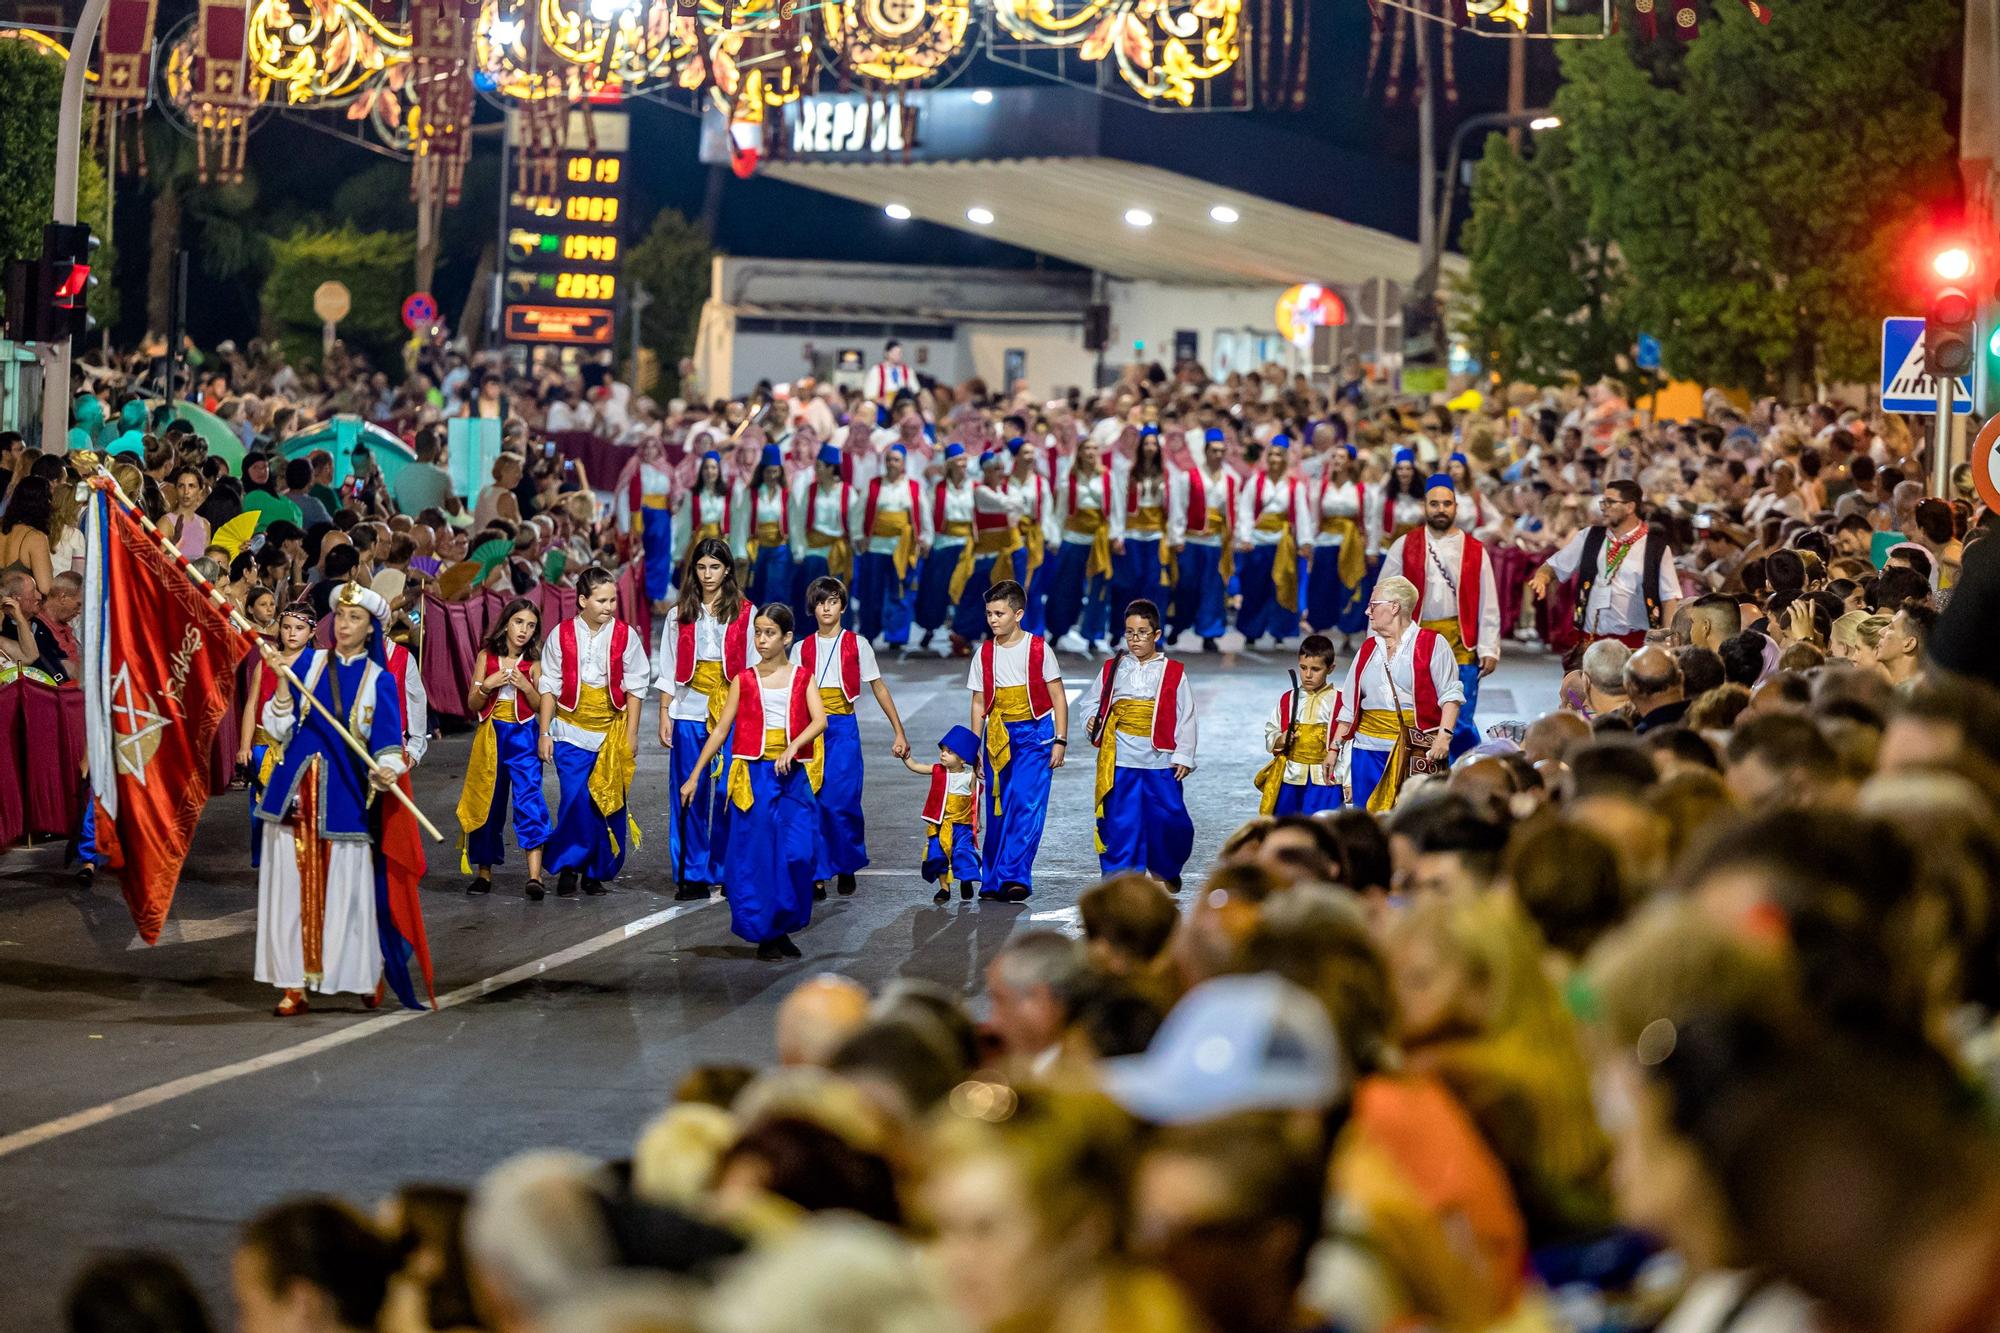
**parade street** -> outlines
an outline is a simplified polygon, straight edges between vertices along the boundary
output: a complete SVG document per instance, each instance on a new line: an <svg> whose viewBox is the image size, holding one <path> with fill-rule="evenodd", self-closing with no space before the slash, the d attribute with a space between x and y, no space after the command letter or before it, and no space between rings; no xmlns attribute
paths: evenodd
<svg viewBox="0 0 2000 1333"><path fill-rule="evenodd" d="M271 989L249 979L256 895L241 791L211 800L160 945L140 946L111 876L82 892L60 868L57 847L11 857L0 890L0 1048L7 1071L0 1117L0 1288L12 1292L5 1327L48 1327L58 1290L41 1278L107 1241L209 1257L198 1280L219 1291L232 1227L273 1200L338 1184L350 1198L369 1199L408 1179L471 1179L513 1152L558 1139L616 1160L683 1074L700 1063L769 1063L773 1007L800 978L833 969L873 987L896 975L922 977L977 996L985 962L1012 933L1045 926L1076 932L1076 894L1095 880L1088 748L1059 773L1032 900L1020 905L957 901L937 908L919 876L922 782L893 763L881 713L863 701L870 863L853 898L829 897L799 940L803 961L762 963L731 932L724 902L675 903L666 867L665 756L645 750L633 796L645 840L609 897L525 901L518 862L500 869L491 897L467 898L452 845L435 846L423 892L441 1012L365 1014L354 997L333 997L298 1020L273 1021ZM1293 658L1268 652L1187 658L1201 720L1200 767L1187 781L1197 835L1191 882L1246 810L1266 719ZM964 662L884 663L919 756L965 715ZM1535 716L1551 705L1559 672L1538 649L1505 659L1482 695L1481 724ZM447 830L469 746L461 735L434 744L416 782L420 805ZM1073 701L1086 663L1063 659Z"/></svg>

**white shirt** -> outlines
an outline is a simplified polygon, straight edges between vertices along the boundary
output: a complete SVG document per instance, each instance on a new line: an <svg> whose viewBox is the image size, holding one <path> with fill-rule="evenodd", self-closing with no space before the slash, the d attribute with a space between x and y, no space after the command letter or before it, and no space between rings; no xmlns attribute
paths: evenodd
<svg viewBox="0 0 2000 1333"><path fill-rule="evenodd" d="M725 519L732 507L729 497L706 490L697 493L691 489L682 498L677 511L675 565L683 563L692 544L694 534L700 527L712 525L720 531L724 540L730 542L733 550L737 549L736 534L728 530Z"/></svg>
<svg viewBox="0 0 2000 1333"><path fill-rule="evenodd" d="M948 796L956 795L969 796L973 793L976 773L973 767L968 765L955 772L947 770L945 776L945 789Z"/></svg>
<svg viewBox="0 0 2000 1333"><path fill-rule="evenodd" d="M679 635L678 607L668 610L663 624L655 664L654 687L670 699L669 716L676 720L707 721L707 696L692 684L677 686ZM695 661L724 661L727 625L717 620L704 606L695 623ZM754 650L746 643L746 653Z"/></svg>
<svg viewBox="0 0 2000 1333"><path fill-rule="evenodd" d="M877 515L900 512L911 513L912 539L921 542L931 539L929 508L923 504L921 483L916 483L919 500L913 513L911 499L912 479L907 476L892 481L883 477L876 498L875 511ZM901 539L891 535L878 535L864 539L863 549L873 554L893 555ZM862 510L859 522L866 528L868 485L857 484L858 499Z"/></svg>
<svg viewBox="0 0 2000 1333"><path fill-rule="evenodd" d="M813 685L821 690L841 687L839 640L841 635L849 631L836 631L835 635L814 634L817 642ZM863 687L881 678L877 657L870 643L856 634L854 638L858 651L859 679ZM790 660L796 666L801 664L804 640L795 641L790 651Z"/></svg>
<svg viewBox="0 0 2000 1333"><path fill-rule="evenodd" d="M1361 659L1357 653L1342 691L1340 722L1357 725L1362 709L1395 713L1399 698L1405 726L1416 726L1414 681L1416 645L1420 631L1413 623L1390 653L1380 635L1358 682L1356 678ZM1458 678L1456 662L1447 644L1438 637L1428 669L1440 706L1464 700L1464 690ZM1357 733L1351 740L1356 748L1386 751L1394 748L1394 739L1361 736Z"/></svg>
<svg viewBox="0 0 2000 1333"><path fill-rule="evenodd" d="M1201 531L1188 531L1192 501L1193 476L1198 472L1201 479L1204 506L1208 514L1222 513L1226 524L1233 529L1236 523L1234 490L1240 489L1240 482L1226 464L1211 475L1203 468L1175 471L1174 476L1175 501L1170 510L1170 539L1175 545L1190 544L1213 548L1222 545L1224 534L1208 532L1205 526Z"/></svg>
<svg viewBox="0 0 2000 1333"><path fill-rule="evenodd" d="M1171 752L1159 750L1143 739L1126 735L1117 739L1116 767L1139 769L1164 769L1178 764L1194 770L1197 736L1192 686L1184 675L1175 700L1175 749ZM1161 689L1167 658L1163 652L1143 663L1129 653L1120 656L1112 684L1110 704L1129 698L1157 700ZM1097 716L1103 674L1101 668L1092 672L1090 684L1079 701L1078 715L1088 720ZM1107 726L1110 705L1106 705Z"/></svg>
<svg viewBox="0 0 2000 1333"><path fill-rule="evenodd" d="M1433 535L1427 526L1393 541L1383 561L1383 571L1400 575L1406 541L1423 539L1428 545L1425 579L1421 585L1422 595L1417 621L1458 620L1460 613L1457 585L1463 570L1466 535L1455 528L1443 537ZM1477 657L1500 657L1500 611L1490 550L1480 564L1479 620L1471 646ZM1467 626L1459 626L1462 639L1467 633Z"/></svg>
<svg viewBox="0 0 2000 1333"><path fill-rule="evenodd" d="M815 474L804 473L795 480L792 499L793 549L795 559L804 559L815 548L823 553L826 547L811 547L806 539L809 532L832 538L856 536L854 528L860 522L862 505L853 494L854 489L839 481L819 486L815 495Z"/></svg>
<svg viewBox="0 0 2000 1333"><path fill-rule="evenodd" d="M1375 554L1379 548L1379 514L1373 524L1369 520L1370 510L1379 508L1379 504L1372 504L1366 483L1350 476L1345 480L1324 483L1319 490L1318 517L1348 518L1354 520L1361 532L1369 554ZM1344 539L1340 533L1327 530L1322 523L1314 534L1315 545L1339 547Z"/></svg>
<svg viewBox="0 0 2000 1333"><path fill-rule="evenodd" d="M944 491L943 518L946 524L955 523L970 524L973 518L974 504L974 486L970 478L955 487L942 479L937 485ZM934 549L953 549L964 544L967 539L964 535L948 534L940 527L934 534ZM929 501L927 512L935 514L936 499L934 492Z"/></svg>
<svg viewBox="0 0 2000 1333"><path fill-rule="evenodd" d="M765 732L777 731L789 734L791 693L797 670L795 666L792 671L787 672L782 683L759 676L761 710Z"/></svg>
<svg viewBox="0 0 2000 1333"><path fill-rule="evenodd" d="M411 768L420 763L426 755L430 738L427 692L421 677L420 665L414 653L411 653L404 673L402 706L402 717L405 734L405 750Z"/></svg>
<svg viewBox="0 0 2000 1333"><path fill-rule="evenodd" d="M1033 636L1023 633L1013 645L1007 646L994 642L993 656L995 689L1028 685L1028 649ZM983 647L973 652L968 678L968 688L976 693L984 690ZM1054 647L1045 644L1043 654L1043 680L1060 681L1061 673Z"/></svg>
<svg viewBox="0 0 2000 1333"><path fill-rule="evenodd" d="M1287 471L1286 477L1273 481L1267 472L1260 472L1242 482L1239 489L1237 542L1239 546L1276 546L1282 538L1282 531L1264 531L1257 526L1265 514L1282 514L1290 517L1295 542L1303 550L1308 549L1315 535L1316 522L1311 515L1307 484Z"/></svg>
<svg viewBox="0 0 2000 1333"><path fill-rule="evenodd" d="M1015 501L1022 515L1032 518L1041 529L1045 543L1059 540L1060 535L1055 522L1055 507L1053 489L1045 477L1038 472L1032 472L1024 480L1010 471L1006 485L1008 493Z"/></svg>
<svg viewBox="0 0 2000 1333"><path fill-rule="evenodd" d="M1109 473L1075 477L1075 509L1071 510L1071 478L1075 475L1073 463L1065 458L1059 467L1055 490L1058 509L1062 519L1062 537L1065 542L1090 545L1096 540L1094 533L1083 533L1070 530L1067 522L1072 512L1103 511L1108 484ZM1107 517L1111 540L1121 540L1123 536L1122 507L1114 499Z"/></svg>
<svg viewBox="0 0 2000 1333"><path fill-rule="evenodd" d="M574 620L580 685L607 686L611 636L618 621L613 617L594 633L580 617ZM639 633L630 632L622 662L622 682L628 696L628 708L646 697L651 668ZM551 633L544 642L541 658L540 689L561 698L562 667L558 633ZM563 721L559 709L547 732L553 740L593 752L601 748L604 736Z"/></svg>
<svg viewBox="0 0 2000 1333"><path fill-rule="evenodd" d="M1332 732L1339 716L1340 691L1330 682L1316 692L1298 691L1296 724L1325 724L1330 745ZM1286 757L1282 781L1291 785L1337 786L1338 771L1330 780L1325 763L1305 764ZM1285 706L1288 702L1282 694L1265 726L1265 751L1271 754L1288 727L1294 722ZM1328 761L1335 761L1336 757L1329 750Z"/></svg>
<svg viewBox="0 0 2000 1333"><path fill-rule="evenodd" d="M866 398L886 406L898 391L915 387L908 364L883 361L871 367L867 375L865 391Z"/></svg>
<svg viewBox="0 0 2000 1333"><path fill-rule="evenodd" d="M1585 610L1583 629L1590 634L1615 635L1644 631L1650 627L1643 592L1645 541L1656 535L1663 541L1665 534L1650 534L1633 545L1610 578L1602 573L1612 545L1608 530L1599 551L1597 575ZM1584 543L1591 528L1579 530L1547 564L1556 577L1567 580L1575 575L1580 567ZM1654 596L1662 608L1681 597L1673 559L1662 559Z"/></svg>
<svg viewBox="0 0 2000 1333"><path fill-rule="evenodd" d="M1165 474L1134 483L1129 465L1114 470L1114 505L1126 518L1126 537L1157 541L1171 526L1171 495ZM1150 506L1161 510L1162 526L1134 526L1141 521L1141 512ZM1136 507L1132 502L1131 489L1135 484L1138 489Z"/></svg>

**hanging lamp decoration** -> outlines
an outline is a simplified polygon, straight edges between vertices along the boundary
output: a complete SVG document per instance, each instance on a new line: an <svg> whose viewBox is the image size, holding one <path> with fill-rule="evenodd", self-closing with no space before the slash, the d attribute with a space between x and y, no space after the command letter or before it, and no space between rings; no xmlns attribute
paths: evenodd
<svg viewBox="0 0 2000 1333"><path fill-rule="evenodd" d="M130 171L145 175L144 137L136 131L149 97L158 0L109 0L100 36L98 79L93 89L97 114L93 124L93 148L102 135L108 165L113 173ZM127 124L135 132L121 136L121 124Z"/></svg>
<svg viewBox="0 0 2000 1333"><path fill-rule="evenodd" d="M425 206L439 201L449 207L459 203L465 167L470 155L473 102L470 62L472 53L470 20L462 0L412 0L410 16L416 102L411 119L412 199Z"/></svg>
<svg viewBox="0 0 2000 1333"><path fill-rule="evenodd" d="M198 181L230 184L241 183L250 114L259 100L251 82L249 54L249 13L245 0L199 0L190 78L193 118L196 131Z"/></svg>

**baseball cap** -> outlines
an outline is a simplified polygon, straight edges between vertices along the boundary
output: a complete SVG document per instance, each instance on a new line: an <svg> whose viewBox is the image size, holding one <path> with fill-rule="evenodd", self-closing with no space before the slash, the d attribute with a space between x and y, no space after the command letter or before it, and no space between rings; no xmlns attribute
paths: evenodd
<svg viewBox="0 0 2000 1333"><path fill-rule="evenodd" d="M1253 1110L1325 1110L1347 1093L1338 1039L1325 1009L1310 993L1272 974L1220 976L1195 988L1172 1010L1144 1054L1104 1061L1102 1079L1106 1093L1136 1117L1158 1124L1185 1124Z"/></svg>

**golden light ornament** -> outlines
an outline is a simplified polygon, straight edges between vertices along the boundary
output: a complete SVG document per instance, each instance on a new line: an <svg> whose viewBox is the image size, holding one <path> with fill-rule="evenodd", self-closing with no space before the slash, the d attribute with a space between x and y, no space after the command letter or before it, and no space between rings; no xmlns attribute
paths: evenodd
<svg viewBox="0 0 2000 1333"><path fill-rule="evenodd" d="M802 26L774 16L735 27L724 27L719 4L711 15L712 0L703 0L702 27L710 39L707 71L698 59L682 65L680 83L686 89L707 86L715 105L735 121L760 124L766 109L792 103L811 89L815 55L813 38Z"/></svg>
<svg viewBox="0 0 2000 1333"><path fill-rule="evenodd" d="M159 54L161 87L164 101L184 128L212 130L241 127L257 116L257 109L246 112L209 109L206 113L196 107L193 92L192 74L194 31L193 21L188 20L177 33L164 42ZM251 87L261 107L271 101L275 84L252 63Z"/></svg>
<svg viewBox="0 0 2000 1333"><path fill-rule="evenodd" d="M1525 31L1531 18L1528 0L1466 0L1465 8L1470 18L1508 24Z"/></svg>
<svg viewBox="0 0 2000 1333"><path fill-rule="evenodd" d="M857 77L889 85L912 85L937 76L963 52L972 17L970 5L963 0L824 0L819 9L826 54L843 70Z"/></svg>
<svg viewBox="0 0 2000 1333"><path fill-rule="evenodd" d="M501 95L519 101L633 90L667 77L676 66L696 57L703 26L694 17L676 15L673 0L648 0L628 8L608 10L602 19L595 17L587 0L484 0L474 25L474 63ZM530 53L531 44L539 44L539 62Z"/></svg>
<svg viewBox="0 0 2000 1333"><path fill-rule="evenodd" d="M1242 0L994 0L994 17L1002 29L1021 42L1075 49L1082 60L1096 62L1111 58L1124 82L1143 98L1191 106L1199 85L1234 70L1243 55L1240 41Z"/></svg>
<svg viewBox="0 0 2000 1333"><path fill-rule="evenodd" d="M269 82L278 101L293 107L339 105L364 94L372 81L384 81L393 69L398 86L405 75L411 38L407 32L385 25L356 0L255 0L247 23L252 76Z"/></svg>

